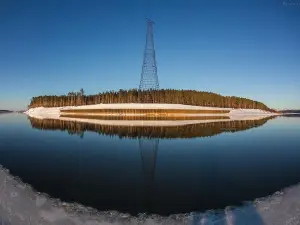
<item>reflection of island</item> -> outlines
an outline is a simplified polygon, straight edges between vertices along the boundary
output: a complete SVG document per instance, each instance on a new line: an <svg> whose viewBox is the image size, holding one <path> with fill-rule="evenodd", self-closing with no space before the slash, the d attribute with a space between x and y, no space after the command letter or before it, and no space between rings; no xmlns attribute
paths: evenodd
<svg viewBox="0 0 300 225"><path fill-rule="evenodd" d="M43 130L57 130L68 131L69 134L77 134L83 137L84 131L91 131L99 133L101 135L118 136L121 138L142 138L140 137L149 138L184 138L207 137L213 136L225 132L234 132L241 131L264 125L267 121L273 117L264 118L256 120L245 120L229 121L219 120L221 121L214 120L214 122L187 124L182 123L182 125L170 126L159 126L158 122L156 126L130 125L121 125L111 124L113 125L105 124L99 124L77 121L71 121L55 119L40 119L29 117L32 127Z"/></svg>

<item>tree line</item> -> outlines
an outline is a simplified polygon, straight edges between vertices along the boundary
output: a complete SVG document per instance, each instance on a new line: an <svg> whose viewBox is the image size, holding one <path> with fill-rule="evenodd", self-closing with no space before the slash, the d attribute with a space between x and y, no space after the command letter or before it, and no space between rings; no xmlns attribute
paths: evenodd
<svg viewBox="0 0 300 225"><path fill-rule="evenodd" d="M70 92L66 95L57 96L55 95L49 95L33 97L28 107L30 108L39 107L55 107L74 106L98 104L125 103L157 103L180 104L199 106L231 108L259 109L276 112L275 110L271 109L261 102L245 98L233 96L224 96L215 93L191 90L184 90L166 89L142 91L137 89L133 89L125 90L121 89L118 91L108 91L92 95L85 95L83 88L78 92Z"/></svg>

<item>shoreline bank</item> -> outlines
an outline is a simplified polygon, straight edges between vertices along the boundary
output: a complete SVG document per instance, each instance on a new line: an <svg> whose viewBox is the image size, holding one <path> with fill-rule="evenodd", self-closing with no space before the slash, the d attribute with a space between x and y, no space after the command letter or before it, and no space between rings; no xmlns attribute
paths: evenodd
<svg viewBox="0 0 300 225"><path fill-rule="evenodd" d="M226 108L208 107L174 104L101 104L96 105L74 106L61 107L43 108L45 107L32 108L23 113L31 117L34 117L42 119L62 119L62 116L73 117L80 117L79 115L85 116L120 117L118 116L130 117L134 116L139 117L143 117L147 116L152 117L155 121L155 117L174 117L174 121L178 117L188 117L192 118L201 117L213 117L220 116L229 117L230 120L235 120L239 119L244 120L245 118L250 119L251 117L264 116L264 117L280 115L279 113L274 113L265 111L258 109L240 109ZM147 114L147 110L154 111Z"/></svg>

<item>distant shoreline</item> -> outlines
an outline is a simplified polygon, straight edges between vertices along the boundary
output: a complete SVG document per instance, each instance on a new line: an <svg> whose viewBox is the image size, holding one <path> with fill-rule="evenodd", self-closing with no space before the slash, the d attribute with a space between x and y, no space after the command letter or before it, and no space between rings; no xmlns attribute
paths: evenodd
<svg viewBox="0 0 300 225"><path fill-rule="evenodd" d="M5 110L0 110L0 113L13 113L15 111Z"/></svg>

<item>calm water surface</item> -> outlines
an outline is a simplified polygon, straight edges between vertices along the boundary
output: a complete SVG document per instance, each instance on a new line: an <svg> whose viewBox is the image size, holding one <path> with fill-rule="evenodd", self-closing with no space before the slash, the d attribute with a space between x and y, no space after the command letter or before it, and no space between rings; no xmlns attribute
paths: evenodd
<svg viewBox="0 0 300 225"><path fill-rule="evenodd" d="M166 215L196 211L200 212L211 209L222 209L229 205L239 205L246 201L251 201L257 198L269 195L284 188L300 182L300 117L280 117L267 120L230 123L219 122L203 125L191 125L183 127L163 128L101 126L78 123L33 119L29 120L26 116L19 114L0 114L0 165L10 170L11 175L20 177L22 181L29 184L37 191L46 193L50 196L68 202L76 202L101 210L116 210L134 215L145 212Z"/></svg>

